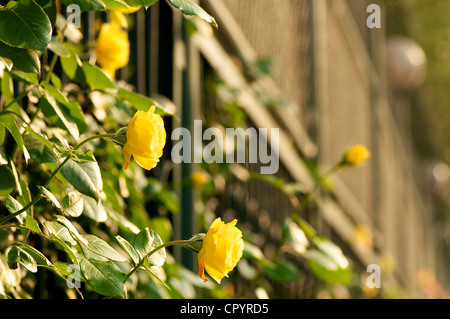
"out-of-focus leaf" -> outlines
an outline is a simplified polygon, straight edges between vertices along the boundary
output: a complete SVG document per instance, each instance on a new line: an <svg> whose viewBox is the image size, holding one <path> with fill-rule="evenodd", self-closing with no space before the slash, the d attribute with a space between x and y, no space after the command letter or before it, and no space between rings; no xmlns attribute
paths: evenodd
<svg viewBox="0 0 450 319"><path fill-rule="evenodd" d="M188 0L169 0L169 1L175 8L179 9L185 14L191 16L195 16L207 22L213 26L217 28L218 27L216 22L214 18L211 16L204 10L198 5Z"/></svg>
<svg viewBox="0 0 450 319"><path fill-rule="evenodd" d="M275 261L273 262L267 262L263 265L264 271L271 279L281 282L290 282L295 281L299 279L299 272L297 268L291 263L286 261Z"/></svg>

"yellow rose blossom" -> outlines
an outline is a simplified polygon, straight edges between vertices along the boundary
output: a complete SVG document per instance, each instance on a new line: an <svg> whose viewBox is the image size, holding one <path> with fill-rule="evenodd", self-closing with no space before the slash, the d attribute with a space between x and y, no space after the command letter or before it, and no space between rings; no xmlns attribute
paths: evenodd
<svg viewBox="0 0 450 319"><path fill-rule="evenodd" d="M97 63L113 78L117 70L127 65L129 60L130 48L130 44L128 38L128 33L125 31L118 25L114 23L103 23L101 26L99 35L97 41L96 49L97 59Z"/></svg>
<svg viewBox="0 0 450 319"><path fill-rule="evenodd" d="M209 180L209 176L206 172L202 171L198 171L191 174L190 179L193 187L200 187L207 183Z"/></svg>
<svg viewBox="0 0 450 319"><path fill-rule="evenodd" d="M111 10L109 11L109 15L111 22L125 29L129 28L128 27L128 22L126 17L124 13L123 13L119 10L115 9L117 10Z"/></svg>
<svg viewBox="0 0 450 319"><path fill-rule="evenodd" d="M148 112L141 111L137 111L131 120L127 128L126 134L127 140L123 148L123 152L126 160L126 164L125 169L127 169L130 158L133 156L136 162L145 169L149 170L155 167L163 153L163 149L165 145L166 137L166 132L164 126L164 122L161 116L154 113L156 106L152 106Z"/></svg>
<svg viewBox="0 0 450 319"><path fill-rule="evenodd" d="M236 219L226 224L218 217L212 224L204 237L202 245L198 255L199 271L199 276L206 282L205 271L218 283L220 283L223 277L228 277L228 273L234 268L242 256L244 247L244 243L242 237L242 232L235 226L237 222Z"/></svg>
<svg viewBox="0 0 450 319"><path fill-rule="evenodd" d="M343 163L349 165L353 166L357 166L370 157L370 153L367 149L367 148L362 145L359 144L354 146L350 149L344 154Z"/></svg>

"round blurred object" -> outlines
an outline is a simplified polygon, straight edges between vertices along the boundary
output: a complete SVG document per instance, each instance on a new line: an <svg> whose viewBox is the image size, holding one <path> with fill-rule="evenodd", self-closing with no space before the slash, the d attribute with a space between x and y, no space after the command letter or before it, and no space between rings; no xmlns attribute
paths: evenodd
<svg viewBox="0 0 450 319"><path fill-rule="evenodd" d="M418 88L425 81L426 69L426 65L427 63L425 54L422 48L414 41L410 39L399 37L395 37L388 40L387 45L387 68L390 84L399 90L406 91Z"/></svg>

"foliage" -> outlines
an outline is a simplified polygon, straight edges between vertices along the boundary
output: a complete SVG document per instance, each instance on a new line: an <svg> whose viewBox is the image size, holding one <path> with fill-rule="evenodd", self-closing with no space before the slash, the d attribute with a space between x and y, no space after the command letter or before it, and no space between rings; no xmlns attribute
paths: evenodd
<svg viewBox="0 0 450 319"><path fill-rule="evenodd" d="M129 85L114 79L115 67L103 69L93 62L94 49L82 45L80 36L60 13L60 3L53 0L19 0L0 6L0 61L4 67L1 73L0 128L0 191L2 205L0 213L0 298L54 298L62 293L68 298L190 298L201 296L220 298L233 296L225 284L205 282L190 270L176 262L169 247L176 245L198 252L198 244L203 238L200 233L189 239L173 240L172 216L183 213L174 191L177 186L162 174L164 162L159 163L151 177L133 160L126 171L122 148L127 142L126 127L137 110L147 112L155 105L155 113L170 117L174 110L149 97L135 93ZM250 178L263 180L281 189L293 202L295 209L291 217L286 219L281 241L274 259L267 259L257 245L252 242L255 234L244 231L244 246L242 266L238 263L239 279L247 284L240 294L245 297L252 296L267 283L266 279L284 283L298 280L302 273L298 265L283 259L282 248L290 247L293 254L302 258L308 271L326 283L348 284L352 275L351 264L338 246L318 234L301 216L302 208L315 204L324 179L318 176L316 186L311 190L268 176L249 173ZM94 0L61 0L63 5L78 4L82 11L122 10L152 6L156 0ZM205 169L206 173L182 181L182 186L198 188L206 199L214 196L214 180L220 175L229 176L229 167L219 172L212 166ZM169 0L170 4L190 16L196 16L217 27L215 20L199 6L188 0ZM70 83L64 83L53 71L58 63ZM338 164L339 170L346 165Z"/></svg>

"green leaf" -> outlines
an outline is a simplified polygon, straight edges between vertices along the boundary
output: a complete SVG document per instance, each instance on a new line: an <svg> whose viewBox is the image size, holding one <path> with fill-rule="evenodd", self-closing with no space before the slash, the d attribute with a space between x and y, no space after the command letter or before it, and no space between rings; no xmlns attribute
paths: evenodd
<svg viewBox="0 0 450 319"><path fill-rule="evenodd" d="M26 226L31 229L34 233L41 234L42 232L37 222L31 215L27 215L25 221L25 226Z"/></svg>
<svg viewBox="0 0 450 319"><path fill-rule="evenodd" d="M185 14L191 16L196 16L209 23L213 26L217 28L218 27L216 22L214 18L207 13L198 5L188 0L169 0L169 1L175 8L179 9Z"/></svg>
<svg viewBox="0 0 450 319"><path fill-rule="evenodd" d="M61 65L64 71L69 78L73 81L81 85L81 86L85 86L86 82L86 79L82 68L81 67L82 63L78 56L76 54L72 53L71 57L61 57L60 59Z"/></svg>
<svg viewBox="0 0 450 319"><path fill-rule="evenodd" d="M48 231L52 237L56 238L66 245L75 246L77 243L73 238L68 229L64 226L57 222L51 221L45 221L44 224L45 227Z"/></svg>
<svg viewBox="0 0 450 319"><path fill-rule="evenodd" d="M19 263L28 270L33 273L37 272L37 263L35 259L27 252L21 248L17 246L13 246L8 253L7 259L8 265L11 269L16 269L17 267L17 263Z"/></svg>
<svg viewBox="0 0 450 319"><path fill-rule="evenodd" d="M118 235L114 238L116 238L118 242L121 246L129 255L135 264L139 263L140 259L140 257L138 253L130 243L125 239Z"/></svg>
<svg viewBox="0 0 450 319"><path fill-rule="evenodd" d="M57 221L68 229L70 234L81 242L85 245L88 245L88 241L82 236L71 222L66 217L59 215L56 216Z"/></svg>
<svg viewBox="0 0 450 319"><path fill-rule="evenodd" d="M325 282L333 284L348 284L351 278L352 274L348 261L340 248L328 240L321 238L314 241L315 248L308 249L304 256L307 260L309 269L316 277Z"/></svg>
<svg viewBox="0 0 450 319"><path fill-rule="evenodd" d="M5 200L5 205L8 211L12 214L24 208L23 207L16 199L15 200L12 196L8 195ZM27 215L26 211L23 212L16 216L16 217L22 225L23 224Z"/></svg>
<svg viewBox="0 0 450 319"><path fill-rule="evenodd" d="M74 4L78 5L82 11L88 11L101 10L105 9L105 5L102 1L98 0L61 0L61 4L62 3L68 6Z"/></svg>
<svg viewBox="0 0 450 319"><path fill-rule="evenodd" d="M92 150L88 150L83 152L77 151L73 152L72 155L72 160L76 161L77 162L96 162L96 160Z"/></svg>
<svg viewBox="0 0 450 319"><path fill-rule="evenodd" d="M34 135L28 134L23 137L24 144L27 149L32 160L38 164L54 162L58 159L55 154L50 148Z"/></svg>
<svg viewBox="0 0 450 319"><path fill-rule="evenodd" d="M11 66L23 72L40 74L40 61L36 51L32 50L13 47L6 44L0 41L0 57L5 58L11 61L11 65L7 65L8 69L11 69Z"/></svg>
<svg viewBox="0 0 450 319"><path fill-rule="evenodd" d="M93 198L98 202L103 185L100 170L98 164L95 162L83 162L85 163L76 162L70 159L61 169L60 171L63 176L76 190L85 195L89 196Z"/></svg>
<svg viewBox="0 0 450 319"><path fill-rule="evenodd" d="M116 96L121 100L127 102L131 105L138 110L141 110L146 112L150 109L152 105L156 105L156 109L155 113L160 114L170 114L171 111L166 109L160 104L155 100L146 96L127 90L123 88L119 88Z"/></svg>
<svg viewBox="0 0 450 319"><path fill-rule="evenodd" d="M104 207L101 202L97 202L96 200L92 198L87 196L83 196L83 215L84 215L93 220L100 223L100 222L104 222L106 221L108 216L106 211Z"/></svg>
<svg viewBox="0 0 450 319"><path fill-rule="evenodd" d="M58 40L54 38L53 37L50 43L49 42L48 49L50 50L59 56L66 57L70 57L71 55L71 53L64 47L63 43Z"/></svg>
<svg viewBox="0 0 450 319"><path fill-rule="evenodd" d="M141 256L141 258L150 253L154 249L159 246L163 244L163 243L159 235L155 232L147 227L138 233L133 243L135 249ZM161 248L155 252L147 259L150 265L161 266L164 264L166 257L166 253L165 248Z"/></svg>
<svg viewBox="0 0 450 319"><path fill-rule="evenodd" d="M107 10L116 9L126 9L127 7L125 3L119 0L102 0L106 7L105 9ZM157 1L159 0L155 0Z"/></svg>
<svg viewBox="0 0 450 319"><path fill-rule="evenodd" d="M150 6L157 2L159 0L123 0L129 5L135 7L143 6L147 9Z"/></svg>
<svg viewBox="0 0 450 319"><path fill-rule="evenodd" d="M279 282L291 282L295 281L299 279L299 274L298 270L292 263L285 261L275 261L273 262L266 262L263 266L265 272L268 277Z"/></svg>
<svg viewBox="0 0 450 319"><path fill-rule="evenodd" d="M41 7L31 0L21 0L8 7L4 7L0 8L0 41L1 41L11 46L27 49L36 49L45 52L47 46L51 39L52 27L51 23L47 15Z"/></svg>
<svg viewBox="0 0 450 319"><path fill-rule="evenodd" d="M47 92L46 92L44 97L40 99L39 105L47 119L53 123L57 126L66 130L77 140L79 136L79 131L77 125L70 116L67 111L62 108L60 103L52 96Z"/></svg>
<svg viewBox="0 0 450 319"><path fill-rule="evenodd" d="M83 210L83 196L81 193L74 191L67 193L62 202L62 210L69 215L73 217L78 217L82 214Z"/></svg>
<svg viewBox="0 0 450 319"><path fill-rule="evenodd" d="M126 298L126 293L124 284L126 279L126 274L121 271L113 261L100 261L90 258L85 258L80 260L80 269L88 284L98 293L107 296L120 296Z"/></svg>
<svg viewBox="0 0 450 319"><path fill-rule="evenodd" d="M12 173L10 168L6 165L1 165L0 168L0 177L1 175L0 182L0 196L5 196L9 194L13 191L15 190L15 181L14 174Z"/></svg>
<svg viewBox="0 0 450 319"><path fill-rule="evenodd" d="M38 265L41 265L52 266L52 263L48 260L46 256L35 248L27 244L21 243L15 243L14 245L18 247L22 250L26 252L35 260Z"/></svg>
<svg viewBox="0 0 450 319"><path fill-rule="evenodd" d="M56 105L57 109L53 109L56 113L62 120L66 128L72 128L74 122L78 129L78 132L81 134L85 131L87 127L82 110L78 103L75 101L70 101L58 89L46 81L42 81L41 84L44 89L45 89L47 97L49 96L53 97L57 101ZM71 123L67 125L66 121ZM51 106L55 107L54 105ZM60 117L63 116L63 118Z"/></svg>
<svg viewBox="0 0 450 319"><path fill-rule="evenodd" d="M24 149L22 136L18 128L16 123L13 118L12 115L8 114L3 114L5 115L0 115L0 125L4 126L11 134L14 139L19 147L19 148L23 150Z"/></svg>
<svg viewBox="0 0 450 319"><path fill-rule="evenodd" d="M100 68L85 61L82 61L82 69L85 75L86 81L89 86L94 90L101 90L110 89L114 88L114 84L105 71Z"/></svg>
<svg viewBox="0 0 450 319"><path fill-rule="evenodd" d="M121 262L126 261L126 258L124 257L113 248L104 240L94 235L87 234L82 236L87 243L85 248L96 255L103 257L110 260L117 261Z"/></svg>
<svg viewBox="0 0 450 319"><path fill-rule="evenodd" d="M13 246L9 251L7 255L7 263L9 268L12 269L16 269L18 268L19 256L19 248L15 246Z"/></svg>
<svg viewBox="0 0 450 319"><path fill-rule="evenodd" d="M49 190L42 186L37 186L42 194L46 196L50 201L53 205L59 209L63 208L62 207L60 203L57 199Z"/></svg>
<svg viewBox="0 0 450 319"><path fill-rule="evenodd" d="M166 208L173 213L176 214L180 213L181 210L179 202L174 192L170 190L164 189L158 195L158 200L161 201Z"/></svg>

